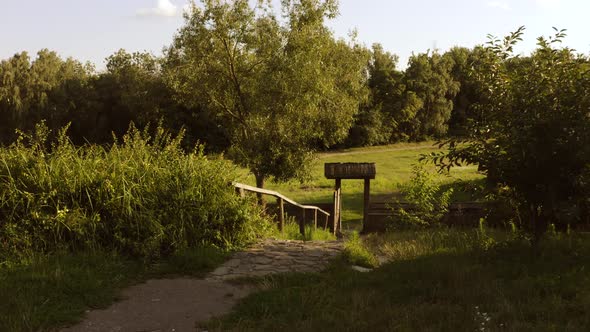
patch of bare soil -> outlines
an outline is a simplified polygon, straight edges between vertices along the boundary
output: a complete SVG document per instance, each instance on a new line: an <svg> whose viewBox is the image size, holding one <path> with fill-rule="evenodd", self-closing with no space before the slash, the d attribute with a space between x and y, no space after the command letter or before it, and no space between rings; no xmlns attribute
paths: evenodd
<svg viewBox="0 0 590 332"><path fill-rule="evenodd" d="M123 291L124 300L116 303L107 309L89 311L84 321L74 326L62 330L62 332L80 332L84 331L97 332L175 332L196 331L196 323L208 320L213 317L228 313L236 302L247 295L254 289L250 286L236 285L213 280L184 279L170 279L152 280L129 288Z"/></svg>
<svg viewBox="0 0 590 332"><path fill-rule="evenodd" d="M228 313L236 302L255 290L254 285L232 284L224 281L248 277L259 277L272 274L290 272L318 272L325 268L342 250L342 243L335 241L296 241L267 239L242 252L235 253L232 258L212 272L204 279L191 279L187 278L151 280L124 290L122 295L123 300L106 309L89 311L84 321L72 327L63 329L62 332L172 332L199 331L197 324Z"/></svg>

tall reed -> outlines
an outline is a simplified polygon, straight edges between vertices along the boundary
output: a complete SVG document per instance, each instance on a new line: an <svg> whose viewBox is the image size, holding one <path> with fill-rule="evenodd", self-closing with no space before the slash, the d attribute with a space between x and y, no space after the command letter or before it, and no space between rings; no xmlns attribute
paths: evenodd
<svg viewBox="0 0 590 332"><path fill-rule="evenodd" d="M31 135L21 133L19 139L9 147L0 148L0 253L8 254L46 252L57 250L106 249L143 257L157 256L193 246L210 245L221 247L229 247L242 245L271 230L271 226L258 208L235 195L230 184L237 175L235 166L222 158L210 158L204 155L202 145L188 154L179 147L183 135L173 136L159 127L151 137L148 130L140 131L132 127L122 139L107 147L88 145L80 147L73 145L66 135L67 128L62 129L50 143L48 128L41 123Z"/></svg>

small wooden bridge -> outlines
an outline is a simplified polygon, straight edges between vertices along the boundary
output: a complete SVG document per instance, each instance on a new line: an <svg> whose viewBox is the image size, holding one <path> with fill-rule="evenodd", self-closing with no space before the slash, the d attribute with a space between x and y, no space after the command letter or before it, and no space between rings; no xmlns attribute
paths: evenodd
<svg viewBox="0 0 590 332"><path fill-rule="evenodd" d="M306 205L302 205L275 191L268 190L247 185L235 182L231 183L237 190L242 197L244 197L246 191L254 193L272 196L277 198L279 209L279 223L278 227L281 232L284 230L285 214L285 202L303 210L303 218L300 219L299 224L300 234L305 235L305 227L307 220L307 211L312 211L310 217L313 218L313 227L317 229L318 223L318 214L324 215L324 229L328 228L329 213L316 206ZM336 229L336 226L331 229Z"/></svg>

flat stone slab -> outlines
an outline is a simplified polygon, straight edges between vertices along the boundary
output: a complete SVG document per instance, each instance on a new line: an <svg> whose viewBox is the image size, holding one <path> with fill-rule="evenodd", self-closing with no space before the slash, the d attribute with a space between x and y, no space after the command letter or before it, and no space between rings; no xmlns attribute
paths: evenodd
<svg viewBox="0 0 590 332"><path fill-rule="evenodd" d="M233 257L224 264L208 275L207 280L226 280L245 277L257 277L280 273L291 272L316 272L326 268L330 261L339 255L343 249L343 243L340 241L311 241L277 240L269 239L263 241L252 247L244 251L234 254Z"/></svg>

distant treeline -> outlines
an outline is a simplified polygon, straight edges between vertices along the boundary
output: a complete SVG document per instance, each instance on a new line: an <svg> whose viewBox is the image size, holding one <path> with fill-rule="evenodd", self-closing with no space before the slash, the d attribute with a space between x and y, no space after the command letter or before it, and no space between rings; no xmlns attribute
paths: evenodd
<svg viewBox="0 0 590 332"><path fill-rule="evenodd" d="M187 143L192 144L199 140L208 144L212 148L221 150L226 144L222 129L212 124L205 110L186 107L175 101L172 91L165 82L160 59L146 53L130 53L121 50L107 58L107 66L105 71L97 73L91 64L85 64L70 58L64 60L54 52L45 49L38 52L37 57L33 60L25 51L0 62L0 142L7 144L17 138L16 129L27 132L32 130L37 122L44 120L47 126L55 132L66 124L72 123L68 133L75 143L112 143L114 134L119 138L126 132L132 121L138 128L150 123L155 126L160 120L169 129L179 129L184 126L187 130Z"/></svg>
<svg viewBox="0 0 590 332"><path fill-rule="evenodd" d="M16 129L29 132L37 122L44 120L49 128L55 131L71 122L70 135L74 143L110 143L114 134L121 137L132 122L138 127L161 122L164 127L175 131L185 127L187 134L184 144L191 147L198 141L205 144L209 151L223 151L230 146L231 136L224 124L207 106L211 101L185 103L186 98L177 96L177 81L169 78L175 70L173 61L166 59L171 53L159 58L147 53L129 53L122 49L107 58L106 70L97 72L92 65L82 63L72 58L62 59L55 52L43 49L33 58L24 51L0 62L0 144L10 144L16 137ZM359 102L360 106L357 113L349 124L349 133L345 140L330 146L317 146L318 149L367 146L463 135L472 122L480 120L486 113L475 105L481 104L482 87L477 74L479 66L486 63L492 56L487 48L479 45L473 48L455 47L444 53L432 51L411 56L406 71L398 70L398 56L385 51L376 43L371 50L365 49L367 59L364 83L369 92ZM528 57L521 57L514 65L527 62ZM588 61L587 57L579 57L579 61Z"/></svg>
<svg viewBox="0 0 590 332"><path fill-rule="evenodd" d="M7 145L16 138L15 130L29 131L42 119L54 132L71 121L70 135L75 143L111 143L113 134L120 136L125 133L131 122L140 127L162 121L164 126L174 130L184 127L187 131L186 144L192 145L199 140L212 150L220 151L228 147L229 141L222 125L215 121L204 106L198 107L185 105L177 99L166 79L167 71L163 60L147 53L130 53L120 50L106 59L106 70L98 72L89 64L84 64L72 58L62 59L55 52L43 49L33 58L24 51L0 62L0 142ZM477 87L473 86L468 73L470 67L475 66L484 52L479 46L473 49L457 47L443 54L433 52L411 56L406 72L397 69L397 56L384 51L380 45L374 45L366 69L366 83L370 91L369 101L363 101L346 140L338 145L349 147L375 145L461 134L468 121L478 114L470 107L477 99Z"/></svg>

